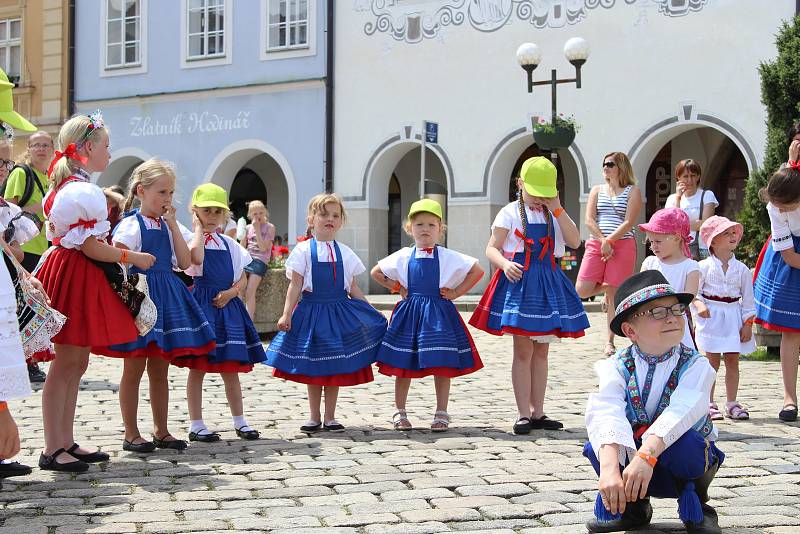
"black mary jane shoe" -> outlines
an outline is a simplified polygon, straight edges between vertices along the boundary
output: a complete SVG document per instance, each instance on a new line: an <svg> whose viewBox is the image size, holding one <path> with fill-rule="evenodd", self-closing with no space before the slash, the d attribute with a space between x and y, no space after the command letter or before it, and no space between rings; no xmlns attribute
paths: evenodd
<svg viewBox="0 0 800 534"><path fill-rule="evenodd" d="M587 530L592 533L622 532L642 528L650 523L652 516L652 508L648 497L631 503L627 503L625 510L619 519L608 521L602 521L594 518L585 524Z"/></svg>
<svg viewBox="0 0 800 534"><path fill-rule="evenodd" d="M83 454L85 453L81 453L75 452L79 447L78 443L74 443L66 452L70 454L77 459L87 463L97 463L109 461L111 457L107 453L99 451Z"/></svg>
<svg viewBox="0 0 800 534"><path fill-rule="evenodd" d="M559 421L551 419L550 419L545 415L539 418L531 418L531 429L558 430L563 429L563 424Z"/></svg>
<svg viewBox="0 0 800 534"><path fill-rule="evenodd" d="M314 433L318 432L322 430L322 423L320 422L317 423L309 422L300 427L300 431L307 434Z"/></svg>
<svg viewBox="0 0 800 534"><path fill-rule="evenodd" d="M718 524L718 517L716 511L710 506L706 504L702 504L703 518L702 522L698 523L690 522L685 522L684 525L688 534L721 534L722 532Z"/></svg>
<svg viewBox="0 0 800 534"><path fill-rule="evenodd" d="M134 443L133 440L124 440L122 446L123 450L131 452L142 453L149 453L155 451L156 446L153 442L149 441L144 441L140 443ZM141 437L142 436L137 436L134 440Z"/></svg>
<svg viewBox="0 0 800 534"><path fill-rule="evenodd" d="M189 441L196 441L200 442L209 443L216 442L220 440L220 435L215 432L205 433L189 432Z"/></svg>
<svg viewBox="0 0 800 534"><path fill-rule="evenodd" d="M517 435L522 435L529 434L532 428L531 421L530 417L522 417L517 420L513 426L513 433Z"/></svg>
<svg viewBox="0 0 800 534"><path fill-rule="evenodd" d="M241 429L245 427L241 427L236 429L235 430L238 437L242 439L249 440L255 440L259 439L260 435L258 431L253 429L245 431Z"/></svg>
<svg viewBox="0 0 800 534"><path fill-rule="evenodd" d="M175 438L171 434L167 434L159 438L154 437L153 442L156 448L163 449L184 450L188 448L188 444L186 441L177 439L167 440L164 438L171 437Z"/></svg>
<svg viewBox="0 0 800 534"><path fill-rule="evenodd" d="M4 463L0 463L0 478L14 477L19 476L24 476L32 473L32 467L22 464L18 462L14 461L15 462Z"/></svg>
<svg viewBox="0 0 800 534"><path fill-rule="evenodd" d="M72 473L82 473L87 471L90 467L88 463L80 460L73 462L63 464L56 462L56 458L62 454L69 454L64 448L60 448L50 455L41 454L38 463L40 469L54 471Z"/></svg>
<svg viewBox="0 0 800 534"><path fill-rule="evenodd" d="M341 432L345 431L345 426L335 420L323 424L323 430L329 432Z"/></svg>

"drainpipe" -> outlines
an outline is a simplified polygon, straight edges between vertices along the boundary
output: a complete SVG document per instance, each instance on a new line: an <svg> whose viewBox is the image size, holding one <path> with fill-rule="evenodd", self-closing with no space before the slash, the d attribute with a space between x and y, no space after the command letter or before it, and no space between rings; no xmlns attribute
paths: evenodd
<svg viewBox="0 0 800 534"><path fill-rule="evenodd" d="M68 42L67 65L67 99L66 106L67 118L71 117L74 113L75 87L74 89L75 81L74 71L75 69L75 37L76 33L75 28L76 11L75 0L70 0L68 6Z"/></svg>
<svg viewBox="0 0 800 534"><path fill-rule="evenodd" d="M324 183L326 192L329 193L333 192L334 126L334 8L334 0L327 0L327 11L326 58L326 71L325 75L326 83L325 114L325 120L326 124L325 131L325 178Z"/></svg>

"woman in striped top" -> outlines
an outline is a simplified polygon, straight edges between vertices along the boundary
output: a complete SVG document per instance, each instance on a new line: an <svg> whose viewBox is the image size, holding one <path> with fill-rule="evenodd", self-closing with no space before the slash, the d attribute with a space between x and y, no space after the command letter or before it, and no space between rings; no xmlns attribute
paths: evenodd
<svg viewBox="0 0 800 534"><path fill-rule="evenodd" d="M636 184L629 158L622 152L611 152L603 158L603 175L605 183L592 187L587 205L585 223L591 234L586 243L584 256L580 267L576 289L582 299L604 292L603 308L609 324L615 313L609 302L614 302L616 288L634 272L636 259L636 245L633 232L633 228L642 206L641 192ZM614 334L609 329L605 353L609 355L615 353Z"/></svg>

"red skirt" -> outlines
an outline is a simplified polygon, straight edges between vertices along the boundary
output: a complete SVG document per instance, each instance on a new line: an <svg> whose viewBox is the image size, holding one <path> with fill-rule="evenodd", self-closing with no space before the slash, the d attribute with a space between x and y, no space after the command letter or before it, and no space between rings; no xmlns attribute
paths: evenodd
<svg viewBox="0 0 800 534"><path fill-rule="evenodd" d="M244 364L234 361L227 361L219 363L210 363L206 357L182 357L171 360L171 364L179 367L202 371L208 373L250 373L253 369L253 364Z"/></svg>
<svg viewBox="0 0 800 534"><path fill-rule="evenodd" d="M138 331L131 313L110 285L102 271L79 250L56 247L47 257L36 276L41 282L54 308L66 316L67 320L60 332L52 338L53 343L84 347L112 345L134 341L138 336Z"/></svg>
<svg viewBox="0 0 800 534"><path fill-rule="evenodd" d="M286 373L277 369L273 369L273 376L279 378L309 385L326 386L352 386L367 383L373 381L374 377L371 366L367 366L353 373L325 376L312 376Z"/></svg>

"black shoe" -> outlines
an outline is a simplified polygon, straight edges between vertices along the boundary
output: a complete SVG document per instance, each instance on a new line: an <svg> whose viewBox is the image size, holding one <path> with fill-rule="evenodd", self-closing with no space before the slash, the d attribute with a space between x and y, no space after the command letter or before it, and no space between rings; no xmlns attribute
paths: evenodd
<svg viewBox="0 0 800 534"><path fill-rule="evenodd" d="M37 363L29 363L27 364L29 376L29 381L32 383L44 383L46 379L46 373L39 368Z"/></svg>
<svg viewBox="0 0 800 534"><path fill-rule="evenodd" d="M529 434L531 431L532 427L530 418L526 417L520 417L513 426L513 433L518 435Z"/></svg>
<svg viewBox="0 0 800 534"><path fill-rule="evenodd" d="M556 420L550 419L545 415L541 416L543 417L537 419L533 418L530 419L530 423L531 429L559 430L563 428L563 424Z"/></svg>
<svg viewBox="0 0 800 534"><path fill-rule="evenodd" d="M220 440L220 436L217 432L205 433L202 434L194 432L189 432L189 441L196 441L208 443L216 442Z"/></svg>
<svg viewBox="0 0 800 534"><path fill-rule="evenodd" d="M300 427L300 431L304 433L314 433L319 432L322 428L322 424L320 423L311 424L310 422Z"/></svg>
<svg viewBox="0 0 800 534"><path fill-rule="evenodd" d="M627 503L625 510L620 519L609 521L601 521L595 518L586 523L586 527L590 533L600 533L624 531L641 528L649 524L652 517L652 508L648 497L631 503Z"/></svg>
<svg viewBox="0 0 800 534"><path fill-rule="evenodd" d="M32 468L29 466L21 464L15 461L15 462L4 463L0 463L0 478L14 477L17 476L24 476L32 473Z"/></svg>
<svg viewBox="0 0 800 534"><path fill-rule="evenodd" d="M74 445L65 451L70 454L77 459L87 463L96 463L105 462L110 460L110 456L106 453L99 451L84 454L75 452L75 450L80 446L75 442Z"/></svg>
<svg viewBox="0 0 800 534"><path fill-rule="evenodd" d="M87 471L90 467L88 463L80 460L73 462L63 464L56 462L56 458L62 454L68 454L65 449L61 448L50 455L41 454L38 463L40 469L62 472L73 473L82 473Z"/></svg>
<svg viewBox="0 0 800 534"><path fill-rule="evenodd" d="M243 439L248 440L255 440L259 439L260 435L258 431L253 429L245 431L240 428L235 429L237 436Z"/></svg>
<svg viewBox="0 0 800 534"><path fill-rule="evenodd" d="M156 447L154 443L149 441L145 441L141 443L133 443L133 441L124 440L122 445L123 450L131 452L144 453L149 453L155 451Z"/></svg>
<svg viewBox="0 0 800 534"><path fill-rule="evenodd" d="M779 413L778 418L785 422L793 422L797 420L798 414L798 407L790 404L785 406Z"/></svg>
<svg viewBox="0 0 800 534"><path fill-rule="evenodd" d="M188 444L186 441L177 439L169 440L163 439L167 437L172 437L171 434L167 434L159 438L154 437L153 442L156 448L165 449L184 450L188 448Z"/></svg>
<svg viewBox="0 0 800 534"><path fill-rule="evenodd" d="M718 524L718 517L716 512L712 507L707 504L702 504L703 518L701 523L688 522L683 523L688 534L721 534L722 531Z"/></svg>
<svg viewBox="0 0 800 534"><path fill-rule="evenodd" d="M339 422L334 419L327 423L323 424L323 430L330 432L343 432L345 429L344 425L340 424Z"/></svg>

